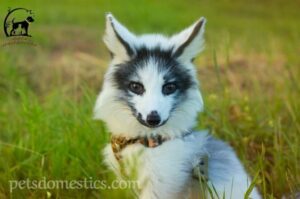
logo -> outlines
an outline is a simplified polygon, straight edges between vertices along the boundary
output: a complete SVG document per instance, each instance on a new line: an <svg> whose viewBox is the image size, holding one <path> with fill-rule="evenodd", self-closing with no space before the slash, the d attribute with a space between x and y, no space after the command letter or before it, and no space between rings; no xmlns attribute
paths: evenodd
<svg viewBox="0 0 300 199"><path fill-rule="evenodd" d="M20 36L31 37L30 33L29 35L30 26L34 21L34 13L30 10L23 8L16 8L12 10L9 9L7 14L4 20L4 32L7 37Z"/></svg>
<svg viewBox="0 0 300 199"><path fill-rule="evenodd" d="M6 16L4 20L4 26L3 24L4 32L4 33L7 39L2 44L2 46L6 46L10 45L21 44L36 46L36 44L32 41L32 37L31 33L30 28L35 21L35 16L32 10L31 10L24 8L17 8L13 9L9 8Z"/></svg>

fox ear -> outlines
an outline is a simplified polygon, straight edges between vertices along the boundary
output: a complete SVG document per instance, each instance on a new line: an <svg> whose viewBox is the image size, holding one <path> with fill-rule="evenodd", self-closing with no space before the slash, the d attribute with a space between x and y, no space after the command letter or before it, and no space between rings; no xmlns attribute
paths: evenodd
<svg viewBox="0 0 300 199"><path fill-rule="evenodd" d="M206 19L202 17L192 25L181 32L171 37L171 42L176 45L173 52L173 56L180 60L180 61L184 62L193 60L204 48L204 36L203 38Z"/></svg>
<svg viewBox="0 0 300 199"><path fill-rule="evenodd" d="M106 27L105 34L103 38L104 42L111 53L113 58L116 58L122 60L120 61L125 61L129 59L129 58L135 54L134 50L133 45L132 47L135 37L135 35L130 32L121 24L117 21L111 13L107 13L109 14L106 14Z"/></svg>

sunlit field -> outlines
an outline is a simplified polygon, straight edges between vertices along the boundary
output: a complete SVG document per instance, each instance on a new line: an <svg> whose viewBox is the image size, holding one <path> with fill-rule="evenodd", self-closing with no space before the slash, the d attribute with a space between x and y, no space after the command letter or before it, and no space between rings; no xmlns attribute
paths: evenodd
<svg viewBox="0 0 300 199"><path fill-rule="evenodd" d="M35 47L23 44L2 46L7 40L1 28L0 39L0 198L134 198L131 190L85 189L16 189L11 193L9 181L26 179L37 180L45 178L49 180L80 180L86 178L110 181L114 180L112 173L103 165L101 151L110 138L103 122L93 120L93 108L96 97L101 88L103 76L109 61L109 55L102 41L104 30L104 13L110 11L132 31L138 34L156 32L171 35L190 25L201 16L205 16L207 20L206 33L206 49L195 61L198 71L202 94L205 101L205 111L199 115L198 129L209 129L213 135L226 141L234 148L248 171L255 179L258 189L264 198L277 198L288 197L300 192L300 20L300 2L291 0L215 1L202 0L180 1L141 1L135 0L126 2L121 0L101 1L68 0L64 1L37 0L17 1L1 0L0 15L2 21L7 13L8 8L23 7L34 10L35 20L29 28Z"/></svg>

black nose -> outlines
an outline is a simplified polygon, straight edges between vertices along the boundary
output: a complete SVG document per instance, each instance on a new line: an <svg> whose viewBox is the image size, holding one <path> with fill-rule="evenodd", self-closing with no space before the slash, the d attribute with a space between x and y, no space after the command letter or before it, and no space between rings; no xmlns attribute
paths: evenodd
<svg viewBox="0 0 300 199"><path fill-rule="evenodd" d="M146 121L149 126L153 127L157 126L160 122L160 120L161 120L159 115L158 115L157 111L153 111L147 116Z"/></svg>

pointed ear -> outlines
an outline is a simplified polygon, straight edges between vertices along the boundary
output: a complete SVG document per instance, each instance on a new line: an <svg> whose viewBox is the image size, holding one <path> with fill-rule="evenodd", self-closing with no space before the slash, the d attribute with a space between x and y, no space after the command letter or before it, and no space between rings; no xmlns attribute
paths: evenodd
<svg viewBox="0 0 300 199"><path fill-rule="evenodd" d="M180 61L184 62L193 60L204 48L204 36L203 38L206 19L202 17L192 25L186 29L179 33L171 37L171 42L176 45L173 52L173 56L180 60Z"/></svg>
<svg viewBox="0 0 300 199"><path fill-rule="evenodd" d="M107 13L109 14L106 14L106 27L105 34L103 38L104 42L108 48L111 53L113 58L115 58L119 59L123 61L129 60L130 57L134 55L135 51L134 53L133 43L135 39L135 35L130 32L121 24L115 19L111 13Z"/></svg>

